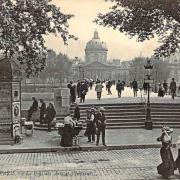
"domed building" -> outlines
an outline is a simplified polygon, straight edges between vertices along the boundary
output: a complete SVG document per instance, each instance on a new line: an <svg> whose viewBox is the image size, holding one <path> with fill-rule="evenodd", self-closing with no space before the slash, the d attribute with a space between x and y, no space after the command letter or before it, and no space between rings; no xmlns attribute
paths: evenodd
<svg viewBox="0 0 180 180"><path fill-rule="evenodd" d="M85 61L83 61L77 65L77 69L79 76L78 78L81 79L87 78L95 80L97 79L104 80L108 79L115 80L121 79L122 80L127 80L128 68L121 65L120 60L108 61L107 58L108 49L105 42L101 41L97 30L95 30L94 33L93 38L89 41L87 43L85 49Z"/></svg>
<svg viewBox="0 0 180 180"><path fill-rule="evenodd" d="M100 40L97 30L95 30L94 34L93 39L88 42L87 42L85 50L85 61L89 63L92 62L107 62L107 52L108 50L105 43L100 41Z"/></svg>

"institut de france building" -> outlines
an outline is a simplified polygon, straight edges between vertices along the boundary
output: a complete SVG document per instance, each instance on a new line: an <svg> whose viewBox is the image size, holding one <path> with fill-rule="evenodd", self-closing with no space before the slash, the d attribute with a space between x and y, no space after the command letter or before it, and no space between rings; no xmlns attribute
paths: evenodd
<svg viewBox="0 0 180 180"><path fill-rule="evenodd" d="M108 53L108 49L105 42L101 41L99 36L97 30L95 30L93 37L90 41L87 42L85 49L85 60L78 63L76 67L76 71L78 71L79 77L79 79L85 78L89 78L94 80L98 79L103 80L111 79L109 80L116 80L120 79L121 80L128 81L129 74L128 69L129 65L128 62L120 62L120 60L115 59L111 61L108 61L107 58Z"/></svg>

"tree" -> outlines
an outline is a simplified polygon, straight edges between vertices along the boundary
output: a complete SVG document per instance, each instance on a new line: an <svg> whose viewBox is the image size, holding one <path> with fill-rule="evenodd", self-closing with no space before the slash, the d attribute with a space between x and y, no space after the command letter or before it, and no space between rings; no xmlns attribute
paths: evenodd
<svg viewBox="0 0 180 180"><path fill-rule="evenodd" d="M173 53L177 52L179 50L180 34L180 0L112 0L115 4L111 9L111 11L105 14L100 13L95 21L97 24L109 27L112 27L132 37L136 37L138 41L148 40L157 36L159 41L161 44L155 51L155 56L158 57L162 56L166 57Z"/></svg>
<svg viewBox="0 0 180 180"><path fill-rule="evenodd" d="M1 0L0 3L0 51L4 54L5 58L12 60L16 57L18 61L25 69L27 76L29 76L34 73L37 74L44 69L46 63L45 62L46 57L47 47L45 47L45 41L44 37L52 33L62 38L66 45L69 38L76 39L74 35L69 34L68 29L68 20L74 15L67 14L63 14L60 9L51 3L51 0Z"/></svg>
<svg viewBox="0 0 180 180"><path fill-rule="evenodd" d="M47 81L47 79L51 79L52 83L56 82L54 81L62 82L64 78L66 78L71 77L72 73L72 62L67 55L60 53L57 55L53 50L49 50L51 51L48 51L47 56L46 67L42 73L40 73L40 79Z"/></svg>
<svg viewBox="0 0 180 180"><path fill-rule="evenodd" d="M170 66L168 61L163 61L160 59L154 58L156 57L151 57L151 62L153 62L153 68L151 73L152 77L153 80L154 78L155 83L162 83L163 81L168 79L170 72ZM145 78L146 74L144 66L145 65L147 64L147 58L143 57L135 57L131 62L131 64L129 69L129 73L131 76L130 78L131 82L134 78L138 81L143 81Z"/></svg>

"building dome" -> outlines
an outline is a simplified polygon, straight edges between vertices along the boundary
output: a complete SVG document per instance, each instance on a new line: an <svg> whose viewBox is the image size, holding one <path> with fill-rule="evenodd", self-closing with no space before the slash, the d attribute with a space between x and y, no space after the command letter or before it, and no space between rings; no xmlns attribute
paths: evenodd
<svg viewBox="0 0 180 180"><path fill-rule="evenodd" d="M106 43L100 41L100 40L97 30L95 30L93 39L88 42L87 42L85 50L86 51L91 50L89 51L94 50L107 51L108 50L106 46Z"/></svg>

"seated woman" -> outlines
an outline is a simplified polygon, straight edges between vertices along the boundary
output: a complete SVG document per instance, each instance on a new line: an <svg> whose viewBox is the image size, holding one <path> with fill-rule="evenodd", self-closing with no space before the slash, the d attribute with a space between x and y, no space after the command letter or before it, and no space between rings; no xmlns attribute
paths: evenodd
<svg viewBox="0 0 180 180"><path fill-rule="evenodd" d="M74 133L74 129L73 126L74 128L74 123L69 113L68 116L67 115L64 119L64 126L63 131L61 137L61 143L60 145L64 147L71 147L72 145L73 137Z"/></svg>
<svg viewBox="0 0 180 180"><path fill-rule="evenodd" d="M164 97L165 93L165 92L161 84L159 84L158 97Z"/></svg>
<svg viewBox="0 0 180 180"><path fill-rule="evenodd" d="M180 174L180 136L179 134L178 139L176 144L178 151L178 155L176 161L176 166L179 171Z"/></svg>
<svg viewBox="0 0 180 180"><path fill-rule="evenodd" d="M162 135L156 139L158 140L156 141L160 141L162 142L162 146L160 150L161 160L162 158L162 163L157 167L158 173L159 174L163 176L163 178L168 178L172 175L174 175L175 165L173 157L171 150L171 146L172 138L171 134L173 131L174 130L168 127L163 127L162 130Z"/></svg>

